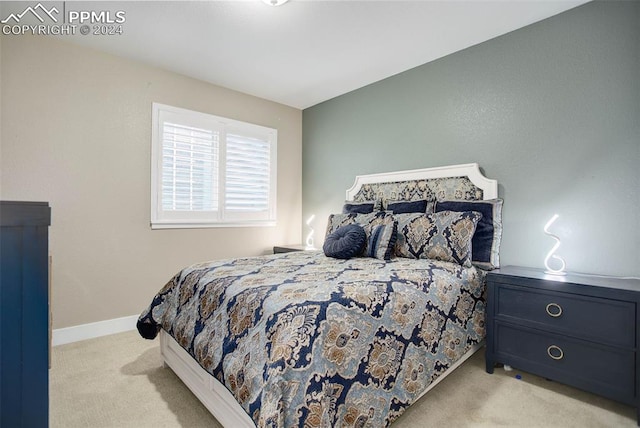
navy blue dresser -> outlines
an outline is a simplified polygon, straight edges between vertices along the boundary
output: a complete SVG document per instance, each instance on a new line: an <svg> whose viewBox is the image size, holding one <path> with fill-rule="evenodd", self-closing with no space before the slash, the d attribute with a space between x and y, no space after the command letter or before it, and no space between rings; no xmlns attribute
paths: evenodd
<svg viewBox="0 0 640 428"><path fill-rule="evenodd" d="M48 265L48 228L50 224L50 209L47 203L0 201L0 427L48 427L49 310Z"/></svg>
<svg viewBox="0 0 640 428"><path fill-rule="evenodd" d="M636 407L640 423L640 372L640 353L638 349L640 338L640 279L619 279L579 275L554 276L535 269L509 266L490 272L487 277L488 289L486 371L492 374L496 363L501 363L604 396Z"/></svg>

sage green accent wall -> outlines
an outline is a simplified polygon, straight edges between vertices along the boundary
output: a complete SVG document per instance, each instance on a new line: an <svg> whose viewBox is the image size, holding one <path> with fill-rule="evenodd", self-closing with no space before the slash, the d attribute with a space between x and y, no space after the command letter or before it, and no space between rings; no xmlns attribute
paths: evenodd
<svg viewBox="0 0 640 428"><path fill-rule="evenodd" d="M346 189L352 186L355 175L474 162L478 162L487 177L499 180L499 196L504 199L504 231L501 252L502 264L542 267L544 258L555 242L543 233L543 226L554 213L561 215L550 230L563 240L557 254L564 258L570 271L640 276L640 244L639 227L640 195L640 2L595 1L304 110L303 115L303 221L315 213L316 244L322 244L328 214L341 209Z"/></svg>

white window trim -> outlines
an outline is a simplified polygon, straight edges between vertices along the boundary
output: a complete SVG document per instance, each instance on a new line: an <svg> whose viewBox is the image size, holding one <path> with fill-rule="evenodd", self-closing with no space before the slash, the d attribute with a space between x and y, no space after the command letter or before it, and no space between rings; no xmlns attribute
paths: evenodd
<svg viewBox="0 0 640 428"><path fill-rule="evenodd" d="M271 128L171 106L153 102L152 109L151 175L151 229L160 229L205 228L231 227L271 227L276 225L277 187L277 130ZM270 145L270 157L269 208L264 219L241 219L242 215L229 213L222 208L217 211L192 212L186 211L185 217L174 211L163 211L162 206L162 153L161 130L162 122L160 118L161 112L166 112L189 116L195 121L203 121L207 123L217 122L218 127L222 128L220 141L219 156L222 160L226 154L226 130L239 130L244 136L256 136L260 138L266 137ZM224 189L225 183L223 169L219 167L219 207L225 207L225 194Z"/></svg>

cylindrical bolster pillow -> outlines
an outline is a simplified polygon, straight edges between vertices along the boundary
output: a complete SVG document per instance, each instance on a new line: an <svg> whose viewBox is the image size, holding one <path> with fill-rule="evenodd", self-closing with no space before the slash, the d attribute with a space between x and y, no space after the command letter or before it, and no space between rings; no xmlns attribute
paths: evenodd
<svg viewBox="0 0 640 428"><path fill-rule="evenodd" d="M366 234L364 230L360 225L354 224L344 226L340 227L335 231L326 237L323 247L323 250L326 256L341 259L347 259L357 255L363 251L366 241Z"/></svg>

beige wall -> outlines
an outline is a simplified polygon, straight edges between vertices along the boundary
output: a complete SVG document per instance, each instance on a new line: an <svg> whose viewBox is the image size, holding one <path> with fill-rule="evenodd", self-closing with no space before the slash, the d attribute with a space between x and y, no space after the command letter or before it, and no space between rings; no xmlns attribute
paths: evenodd
<svg viewBox="0 0 640 428"><path fill-rule="evenodd" d="M53 256L53 328L60 328L137 314L146 307L157 290L178 270L185 265L205 260L264 254L274 245L301 242L301 157L302 111L138 63L45 37L19 36L1 36L1 112L0 199L49 201L52 208L52 225L50 229L50 249ZM152 101L268 126L278 129L278 220L276 228L232 228L177 230L150 230L150 150Z"/></svg>

